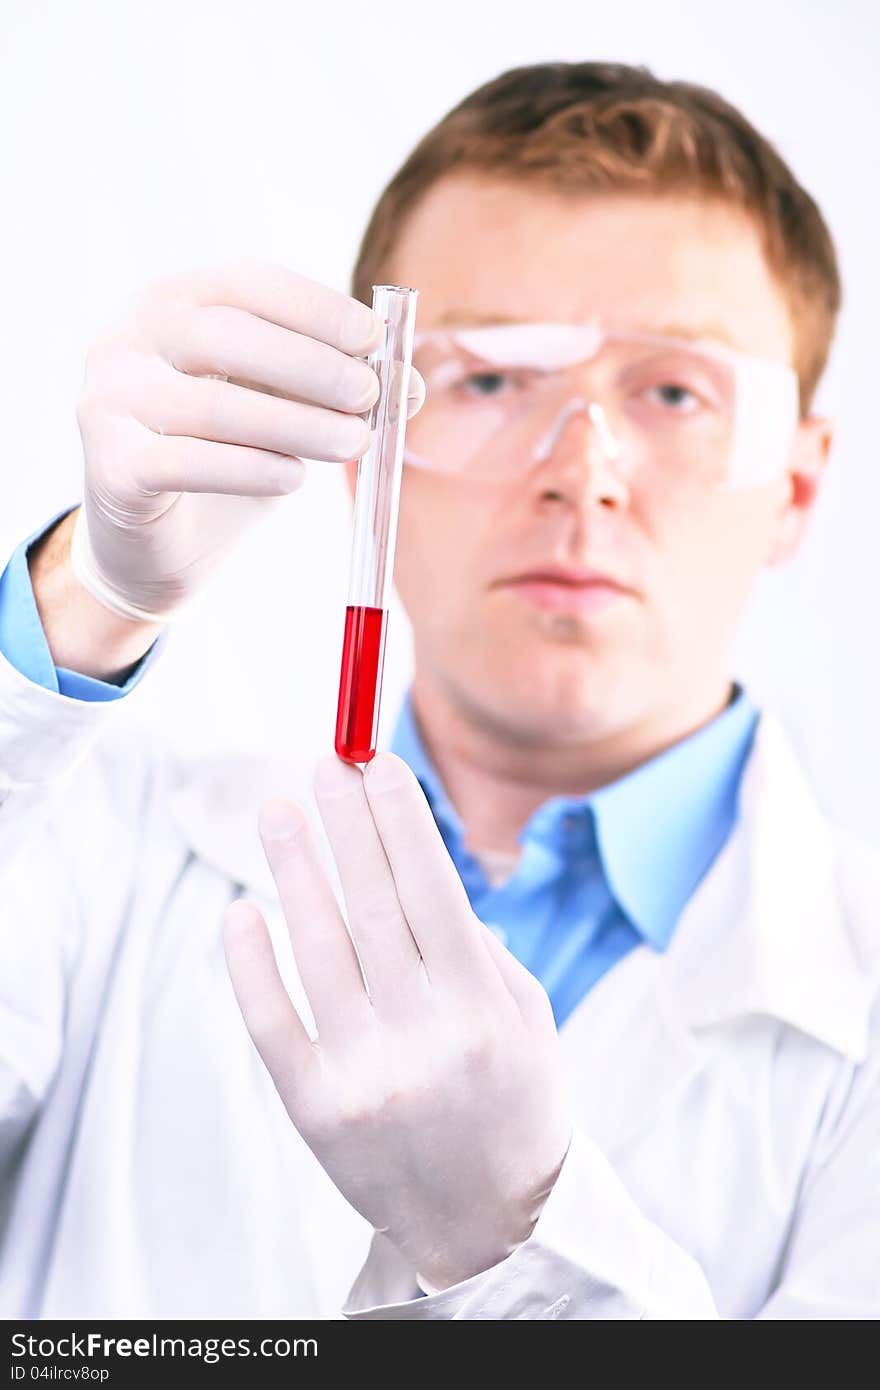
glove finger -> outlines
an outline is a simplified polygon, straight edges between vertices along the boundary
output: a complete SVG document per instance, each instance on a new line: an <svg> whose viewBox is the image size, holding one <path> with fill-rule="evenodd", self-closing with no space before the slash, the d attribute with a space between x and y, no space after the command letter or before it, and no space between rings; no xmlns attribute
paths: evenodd
<svg viewBox="0 0 880 1390"><path fill-rule="evenodd" d="M363 773L331 754L321 758L315 767L314 786L317 805L337 867L346 905L348 922L363 968L372 1001L377 1012L387 1017L409 1015L414 1005L421 1008L420 983L423 979L419 951L399 901L392 873L365 793Z"/></svg>
<svg viewBox="0 0 880 1390"><path fill-rule="evenodd" d="M292 1003L280 975L266 923L257 909L247 902L237 901L227 908L223 921L223 945L232 985L248 1031L285 1104L301 1093L305 1082L317 1071L317 1061L311 1039Z"/></svg>
<svg viewBox="0 0 880 1390"><path fill-rule="evenodd" d="M410 419L421 410L426 398L426 384L421 374L416 368L412 366L410 377L407 404L407 419Z"/></svg>
<svg viewBox="0 0 880 1390"><path fill-rule="evenodd" d="M241 309L264 320L320 340L346 353L365 357L383 340L384 328L381 318L371 307L333 288L279 264L254 258L240 258L219 266L193 272L174 273L155 284L168 297L191 304L229 306Z"/></svg>
<svg viewBox="0 0 880 1390"><path fill-rule="evenodd" d="M482 923L485 944L504 983L516 1002L526 1023L546 1022L549 1014L550 1026L555 1026L549 997L540 982L507 948L489 927Z"/></svg>
<svg viewBox="0 0 880 1390"><path fill-rule="evenodd" d="M136 463L134 481L143 492L212 494L259 497L272 497L286 495L299 489L305 479L305 463L300 459L245 446L219 443L198 438L172 435L155 437L142 452Z"/></svg>
<svg viewBox="0 0 880 1390"><path fill-rule="evenodd" d="M330 1042L362 1027L371 1011L357 955L323 865L304 811L295 804L276 797L261 807L259 825L261 841L278 890L296 963L321 1039Z"/></svg>
<svg viewBox="0 0 880 1390"><path fill-rule="evenodd" d="M424 379L415 367L412 367L407 400L407 419L410 419L421 410L426 398L426 388ZM223 379L230 381L234 384L242 386L286 399L291 399L290 394L278 388L255 382L249 379L223 375Z"/></svg>
<svg viewBox="0 0 880 1390"><path fill-rule="evenodd" d="M471 908L465 887L449 854L422 788L409 765L395 754L383 751L367 764L362 777L371 812L386 855L399 901L423 960L432 986L450 986L483 1000L484 992L499 981L481 940L480 925Z"/></svg>
<svg viewBox="0 0 880 1390"><path fill-rule="evenodd" d="M380 393L377 373L364 361L327 344L232 307L218 305L191 309L166 318L157 328L157 346L169 365L182 374L199 378L217 376L246 382L280 396L359 415L369 409Z"/></svg>
<svg viewBox="0 0 880 1390"><path fill-rule="evenodd" d="M160 379L152 380L142 399L136 402L131 411L141 423L158 434L191 436L215 442L259 448L287 456L299 456L341 463L362 456L370 445L369 427L362 417L280 397L229 382L203 377L191 377L168 369Z"/></svg>

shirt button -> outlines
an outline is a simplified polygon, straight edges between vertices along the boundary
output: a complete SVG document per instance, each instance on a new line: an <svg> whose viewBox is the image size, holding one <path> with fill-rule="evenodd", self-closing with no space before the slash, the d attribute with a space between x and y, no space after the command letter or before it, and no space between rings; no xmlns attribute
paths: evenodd
<svg viewBox="0 0 880 1390"><path fill-rule="evenodd" d="M507 944L507 934L503 927L496 923L490 922L483 924L499 939L502 944Z"/></svg>

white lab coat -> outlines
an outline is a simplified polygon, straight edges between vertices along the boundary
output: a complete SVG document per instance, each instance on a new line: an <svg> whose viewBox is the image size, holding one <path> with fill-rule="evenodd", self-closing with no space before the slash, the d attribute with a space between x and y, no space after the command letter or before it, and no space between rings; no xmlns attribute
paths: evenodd
<svg viewBox="0 0 880 1390"><path fill-rule="evenodd" d="M709 1318L880 1317L880 1042L876 1004L880 971L880 870L876 853L833 827L818 810L780 725L765 714L744 775L741 822L684 912L665 955L639 946L601 979L561 1028L561 1043L576 1129L571 1150L531 1238L496 1268L432 1297L415 1299L414 1271L341 1197L297 1134L245 1030L226 971L220 930L224 905L244 892L267 916L288 988L312 1027L255 827L259 803L274 792L295 797L311 817L337 895L341 888L312 796L312 758L291 762L251 758L179 761L152 738L118 727L115 706L74 702L30 684L0 657L0 1313L3 1317Z"/></svg>

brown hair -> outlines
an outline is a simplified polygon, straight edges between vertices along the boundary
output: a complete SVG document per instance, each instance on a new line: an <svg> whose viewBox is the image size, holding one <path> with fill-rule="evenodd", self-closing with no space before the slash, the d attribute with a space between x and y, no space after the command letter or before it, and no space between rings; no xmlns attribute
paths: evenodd
<svg viewBox="0 0 880 1390"><path fill-rule="evenodd" d="M767 261L787 301L793 325L802 414L806 414L827 361L841 300L841 286L833 239L819 209L774 148L739 112L711 89L685 82L659 80L646 67L600 62L552 62L510 69L468 95L425 134L381 193L363 236L351 280L351 295L369 305L372 284L384 282L383 269L405 219L430 186L447 173L469 170L573 192L695 193L722 200L752 215L758 225Z"/></svg>

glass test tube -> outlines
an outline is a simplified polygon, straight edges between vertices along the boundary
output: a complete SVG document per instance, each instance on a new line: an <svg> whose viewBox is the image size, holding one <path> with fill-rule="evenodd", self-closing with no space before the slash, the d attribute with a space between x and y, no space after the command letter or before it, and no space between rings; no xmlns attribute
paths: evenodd
<svg viewBox="0 0 880 1390"><path fill-rule="evenodd" d="M369 448L359 462L355 497L349 593L346 612L334 749L340 758L352 764L367 763L376 753L382 679L394 561L407 412L407 400L413 346L418 290L392 285L373 285L372 308L385 322L385 340L367 360L380 380L380 394L368 417L371 435Z"/></svg>

